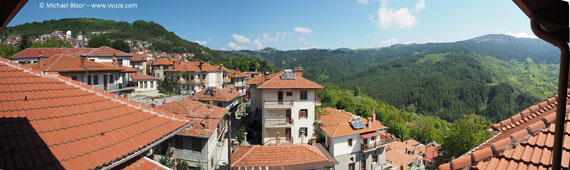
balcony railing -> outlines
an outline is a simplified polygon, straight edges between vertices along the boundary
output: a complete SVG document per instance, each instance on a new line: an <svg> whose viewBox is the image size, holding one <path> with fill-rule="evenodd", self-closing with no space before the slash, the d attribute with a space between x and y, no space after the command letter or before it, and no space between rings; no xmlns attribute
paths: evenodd
<svg viewBox="0 0 570 170"><path fill-rule="evenodd" d="M284 108L282 109L291 108L293 106L294 102L293 100L281 100L277 101L264 101L263 106L265 108Z"/></svg>
<svg viewBox="0 0 570 170"><path fill-rule="evenodd" d="M391 142L389 139L383 139L385 140L381 140L371 143L365 144L361 144L361 149L362 151L366 151L371 150L376 148L387 144Z"/></svg>
<svg viewBox="0 0 570 170"><path fill-rule="evenodd" d="M267 127L290 127L293 123L293 119L265 119L264 126Z"/></svg>

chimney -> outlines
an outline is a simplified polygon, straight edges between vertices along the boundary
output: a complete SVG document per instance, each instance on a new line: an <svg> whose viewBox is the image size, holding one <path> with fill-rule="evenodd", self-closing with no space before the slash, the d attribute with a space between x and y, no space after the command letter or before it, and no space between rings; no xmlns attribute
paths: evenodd
<svg viewBox="0 0 570 170"><path fill-rule="evenodd" d="M375 107L376 106L373 106L372 111L372 122L375 122L376 120Z"/></svg>
<svg viewBox="0 0 570 170"><path fill-rule="evenodd" d="M199 61L199 68L201 71L204 63L203 61Z"/></svg>
<svg viewBox="0 0 570 170"><path fill-rule="evenodd" d="M298 67L294 69L294 72L295 76L299 77L303 77L302 76L303 69L300 67Z"/></svg>
<svg viewBox="0 0 570 170"><path fill-rule="evenodd" d="M264 77L264 81L270 80L269 79L269 73L267 72L265 72L263 76L264 76L263 79Z"/></svg>
<svg viewBox="0 0 570 170"><path fill-rule="evenodd" d="M112 67L119 67L118 63L118 59L114 57L113 56L112 63Z"/></svg>
<svg viewBox="0 0 570 170"><path fill-rule="evenodd" d="M366 126L369 127L370 127L370 123L372 120L372 118L368 118L367 121L367 122Z"/></svg>
<svg viewBox="0 0 570 170"><path fill-rule="evenodd" d="M86 66L88 58L86 54L84 53L83 53L80 58L81 60L81 65L79 66L83 67L87 67L87 64Z"/></svg>
<svg viewBox="0 0 570 170"><path fill-rule="evenodd" d="M209 105L211 111L213 109L213 105L214 101L212 100L210 100Z"/></svg>
<svg viewBox="0 0 570 170"><path fill-rule="evenodd" d="M45 59L48 57L44 57L41 53L41 52L40 50L38 57L38 63L40 68L45 66Z"/></svg>
<svg viewBox="0 0 570 170"><path fill-rule="evenodd" d="M220 64L219 66L219 70L223 70L223 64Z"/></svg>
<svg viewBox="0 0 570 170"><path fill-rule="evenodd" d="M314 146L316 145L316 138L314 137L312 138L311 139L311 145Z"/></svg>
<svg viewBox="0 0 570 170"><path fill-rule="evenodd" d="M205 126L204 124L206 130L207 128L208 130L209 120L210 116L208 115L206 115L205 120Z"/></svg>
<svg viewBox="0 0 570 170"><path fill-rule="evenodd" d="M176 63L177 65L176 61L171 62L173 63L173 64L172 68L175 69L176 67Z"/></svg>

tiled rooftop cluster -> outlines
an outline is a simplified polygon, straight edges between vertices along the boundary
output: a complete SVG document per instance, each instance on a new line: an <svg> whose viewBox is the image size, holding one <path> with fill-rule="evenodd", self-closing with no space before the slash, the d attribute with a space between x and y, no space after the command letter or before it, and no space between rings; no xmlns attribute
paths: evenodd
<svg viewBox="0 0 570 170"><path fill-rule="evenodd" d="M473 169L549 169L552 165L552 154L554 139L554 124L556 113L557 95L540 102L539 102L508 119L493 125L492 128L499 131L499 133L484 143L462 156L438 167L439 170L458 169L469 167ZM568 169L570 157L570 143L566 142L563 146L562 157L562 167ZM570 119L567 114L565 122L566 126L564 136L564 141L570 140Z"/></svg>
<svg viewBox="0 0 570 170"><path fill-rule="evenodd" d="M139 170L143 169L148 170L170 170L170 168L164 166L159 163L154 161L149 158L142 156L138 156L134 158L133 158L117 167L113 168L115 170L120 170L118 169L125 170Z"/></svg>
<svg viewBox="0 0 570 170"><path fill-rule="evenodd" d="M212 88L214 89L209 89L201 91L202 92L197 92L196 95L195 99L199 100L203 100L222 101L230 101L234 99L240 95L241 93L238 91L230 88L226 88L218 89ZM208 92L208 90L211 90L211 93Z"/></svg>
<svg viewBox="0 0 570 170"><path fill-rule="evenodd" d="M330 155L326 149L319 144L314 145L302 144L292 144L288 145L284 145L262 146L258 145L242 146L236 146L234 149L235 153L232 154L232 169L304 169L308 169L329 166L337 163L335 159Z"/></svg>
<svg viewBox="0 0 570 170"><path fill-rule="evenodd" d="M24 66L20 66L5 59L0 59L0 167L7 169L89 169L115 166L137 155L180 130L187 125L188 120L181 116L166 112L156 112L152 108L109 93L56 74L47 74Z"/></svg>
<svg viewBox="0 0 570 170"><path fill-rule="evenodd" d="M41 54L43 56L48 56L48 57L60 54L64 54L73 56L77 57L85 53L88 56L132 56L131 54L120 51L106 46L103 46L99 48L27 48L21 51L10 57L11 59L20 58L33 58L37 57Z"/></svg>

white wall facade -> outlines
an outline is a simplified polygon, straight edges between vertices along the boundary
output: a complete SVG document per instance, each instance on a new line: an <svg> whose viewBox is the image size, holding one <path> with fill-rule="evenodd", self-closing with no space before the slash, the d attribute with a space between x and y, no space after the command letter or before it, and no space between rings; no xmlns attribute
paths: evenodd
<svg viewBox="0 0 570 170"><path fill-rule="evenodd" d="M111 62L113 61L113 57L109 56L89 56L88 59L90 60L94 60L96 62ZM120 60L122 60L122 66L131 67L130 61L130 57L119 56L115 57Z"/></svg>
<svg viewBox="0 0 570 170"><path fill-rule="evenodd" d="M291 110L291 117L293 120L293 124L290 126L291 130L292 143L308 143L313 136L314 130L313 124L315 120L315 89L274 89L263 89L262 92L262 108L262 126L265 126L265 119L280 119L285 118L286 110L289 109ZM283 91L283 103L286 104L292 101L293 103L291 107L283 109L265 108L264 103L278 100L278 91ZM262 127L263 144L273 139L275 139L276 135L274 132L277 128L272 128ZM307 118L299 118L299 111L302 109L307 109ZM307 100L301 100L300 97L301 91L307 91ZM307 128L307 135L305 136L299 134L300 128ZM285 133L280 133L279 137L285 137ZM292 92L292 96L287 96L287 92Z"/></svg>
<svg viewBox="0 0 570 170"><path fill-rule="evenodd" d="M34 57L30 58L11 58L9 59L13 62L19 63L23 63L27 61L27 62L32 63L36 63L38 61L38 57Z"/></svg>
<svg viewBox="0 0 570 170"><path fill-rule="evenodd" d="M149 91L156 91L157 89L157 80L138 80L136 86L135 90L136 92ZM145 85L146 83L146 87Z"/></svg>

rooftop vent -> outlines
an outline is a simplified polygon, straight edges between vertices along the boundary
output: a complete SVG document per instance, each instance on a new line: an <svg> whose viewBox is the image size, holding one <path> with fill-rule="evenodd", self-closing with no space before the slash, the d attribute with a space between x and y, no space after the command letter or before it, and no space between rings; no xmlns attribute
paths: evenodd
<svg viewBox="0 0 570 170"><path fill-rule="evenodd" d="M353 120L355 121L360 119L360 116L353 116L352 119Z"/></svg>

